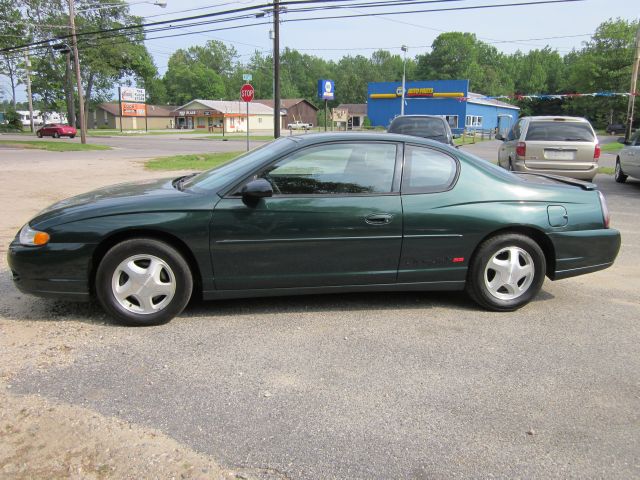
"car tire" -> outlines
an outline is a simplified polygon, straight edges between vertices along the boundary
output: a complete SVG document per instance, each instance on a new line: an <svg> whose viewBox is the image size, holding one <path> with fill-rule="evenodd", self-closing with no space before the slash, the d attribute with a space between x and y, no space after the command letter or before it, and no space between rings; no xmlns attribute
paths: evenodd
<svg viewBox="0 0 640 480"><path fill-rule="evenodd" d="M52 136L54 137L52 138L59 138L60 136L61 135L57 132L54 132Z"/></svg>
<svg viewBox="0 0 640 480"><path fill-rule="evenodd" d="M71 139L75 138L75 135L70 135L69 138Z"/></svg>
<svg viewBox="0 0 640 480"><path fill-rule="evenodd" d="M38 138L42 138L43 137L42 132L38 131L36 134Z"/></svg>
<svg viewBox="0 0 640 480"><path fill-rule="evenodd" d="M546 272L546 263L544 253L538 244L528 236L512 233L508 233L492 237L484 241L479 247L471 260L467 276L466 289L468 295L477 303L488 310L497 311L513 311L525 305L537 295L543 284Z"/></svg>
<svg viewBox="0 0 640 480"><path fill-rule="evenodd" d="M514 170L513 163L511 158L509 158L508 163L507 170L513 172Z"/></svg>
<svg viewBox="0 0 640 480"><path fill-rule="evenodd" d="M137 238L124 241L114 246L105 254L98 267L95 280L95 288L97 297L104 310L120 323L136 326L148 326L166 323L183 311L190 299L193 288L193 277L188 264L184 258L175 248L164 242L149 238Z"/></svg>
<svg viewBox="0 0 640 480"><path fill-rule="evenodd" d="M623 183L627 180L628 176L623 173L621 165L620 160L618 157L616 160L614 175L614 178L617 183Z"/></svg>

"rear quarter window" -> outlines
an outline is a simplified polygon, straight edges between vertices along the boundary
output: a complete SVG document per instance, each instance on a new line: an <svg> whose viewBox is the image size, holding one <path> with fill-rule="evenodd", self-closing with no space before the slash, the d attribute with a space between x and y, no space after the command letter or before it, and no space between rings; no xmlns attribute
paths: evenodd
<svg viewBox="0 0 640 480"><path fill-rule="evenodd" d="M533 141L576 141L593 142L595 139L591 126L587 123L581 122L568 122L546 121L540 122L530 122L526 135L526 140Z"/></svg>
<svg viewBox="0 0 640 480"><path fill-rule="evenodd" d="M422 193L433 193L446 191L451 187L455 180L458 168L458 162L452 157L442 152L429 148L413 146L407 146L405 150L405 161L401 189L403 194Z"/></svg>

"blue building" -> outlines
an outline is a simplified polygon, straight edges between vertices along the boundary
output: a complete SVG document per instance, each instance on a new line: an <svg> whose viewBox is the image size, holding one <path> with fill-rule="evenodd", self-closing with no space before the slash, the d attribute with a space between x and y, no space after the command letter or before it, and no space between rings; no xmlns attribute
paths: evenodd
<svg viewBox="0 0 640 480"><path fill-rule="evenodd" d="M453 131L459 133L465 128L475 130L497 130L503 133L507 132L519 117L519 108L498 100L488 99L479 94L469 92L469 80L434 80L406 82L405 105L404 114L440 115L446 117ZM401 113L402 82L373 82L368 84L368 115L372 126L380 126L387 127L393 118Z"/></svg>

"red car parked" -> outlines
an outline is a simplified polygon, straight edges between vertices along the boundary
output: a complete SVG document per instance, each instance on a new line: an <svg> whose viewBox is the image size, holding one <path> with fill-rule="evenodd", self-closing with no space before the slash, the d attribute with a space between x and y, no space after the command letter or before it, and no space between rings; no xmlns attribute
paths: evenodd
<svg viewBox="0 0 640 480"><path fill-rule="evenodd" d="M37 135L40 139L44 136L51 136L54 138L58 138L62 136L68 136L73 139L76 136L77 132L76 128L68 125L58 124L46 124L36 132Z"/></svg>

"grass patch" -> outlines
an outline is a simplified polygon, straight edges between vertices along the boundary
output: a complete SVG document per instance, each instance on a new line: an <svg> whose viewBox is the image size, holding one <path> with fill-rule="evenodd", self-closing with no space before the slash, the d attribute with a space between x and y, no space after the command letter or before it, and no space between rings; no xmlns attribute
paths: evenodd
<svg viewBox="0 0 640 480"><path fill-rule="evenodd" d="M151 170L206 170L223 164L235 158L245 152L222 152L218 153L193 154L183 155L177 155L166 157L161 157L150 160L146 162L145 167Z"/></svg>
<svg viewBox="0 0 640 480"><path fill-rule="evenodd" d="M72 142L58 141L30 140L26 141L22 140L0 140L0 146L5 146L10 148L35 149L58 152L77 151L107 150L111 150L111 147L103 145L89 144L84 144Z"/></svg>
<svg viewBox="0 0 640 480"><path fill-rule="evenodd" d="M481 137L483 136L471 136L467 135L463 137L454 138L454 145L464 145L478 143L485 141L492 140L488 135L483 138Z"/></svg>
<svg viewBox="0 0 640 480"><path fill-rule="evenodd" d="M598 169L598 173L610 175L613 175L615 172L615 168L613 167L599 167Z"/></svg>
<svg viewBox="0 0 640 480"><path fill-rule="evenodd" d="M609 143L602 145L601 146L601 150L602 152L615 153L621 150L624 146L623 144L616 142L611 142L613 143Z"/></svg>

